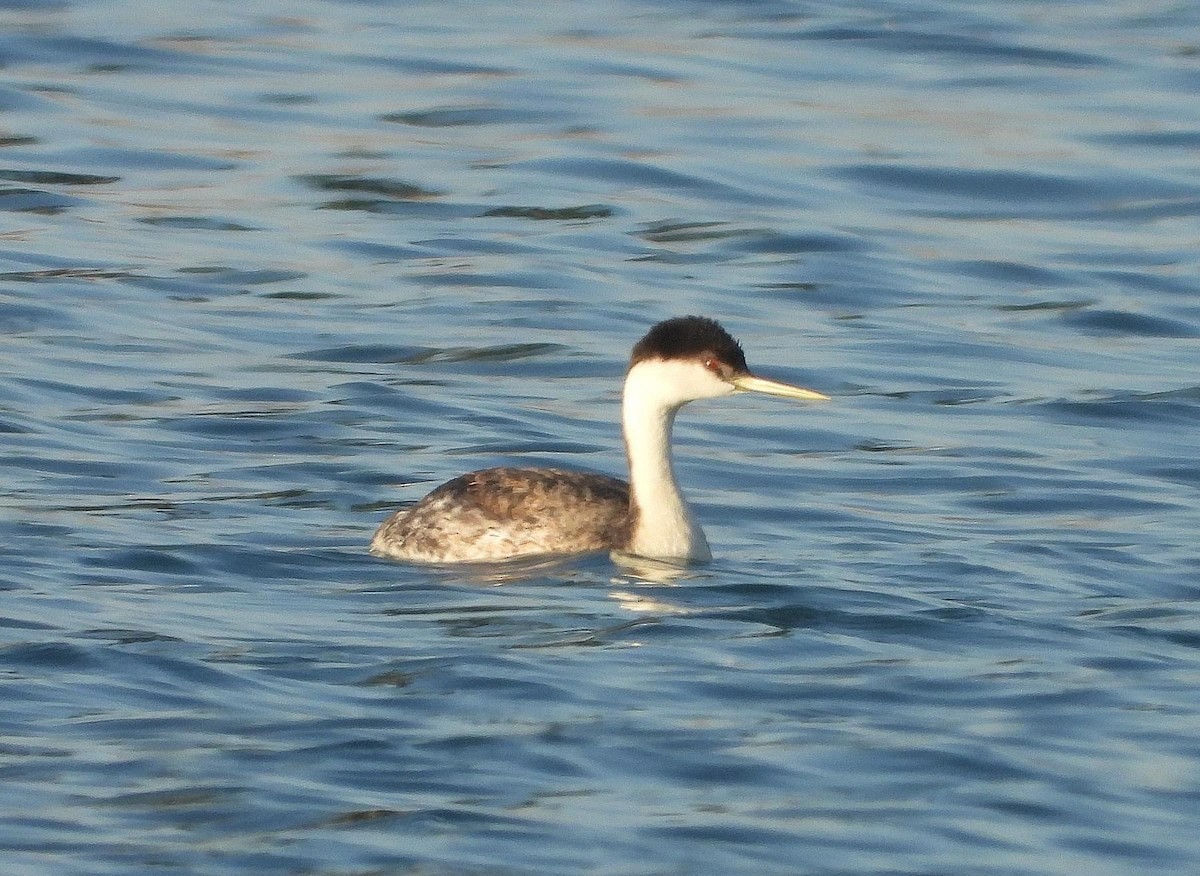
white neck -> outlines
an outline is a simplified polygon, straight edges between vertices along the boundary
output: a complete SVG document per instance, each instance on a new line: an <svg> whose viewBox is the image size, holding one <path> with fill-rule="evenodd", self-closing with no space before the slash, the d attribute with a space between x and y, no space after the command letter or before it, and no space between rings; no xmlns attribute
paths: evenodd
<svg viewBox="0 0 1200 876"><path fill-rule="evenodd" d="M628 552L648 557L704 561L712 556L703 532L693 518L676 482L671 456L671 434L676 412L689 399L677 397L679 383L689 375L673 373L684 367L680 363L654 360L639 363L629 370L624 389L622 419L629 464L634 523Z"/></svg>

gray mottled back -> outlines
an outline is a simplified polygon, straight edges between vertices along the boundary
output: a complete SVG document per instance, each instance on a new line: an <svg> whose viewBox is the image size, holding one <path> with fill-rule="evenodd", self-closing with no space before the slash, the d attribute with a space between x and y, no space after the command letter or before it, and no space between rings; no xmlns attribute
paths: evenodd
<svg viewBox="0 0 1200 876"><path fill-rule="evenodd" d="M465 474L439 486L412 508L398 512L381 525L372 542L373 553L420 562L494 561L537 554L573 553L620 548L628 542L630 522L629 487L625 482L601 474L553 469L494 468Z"/></svg>

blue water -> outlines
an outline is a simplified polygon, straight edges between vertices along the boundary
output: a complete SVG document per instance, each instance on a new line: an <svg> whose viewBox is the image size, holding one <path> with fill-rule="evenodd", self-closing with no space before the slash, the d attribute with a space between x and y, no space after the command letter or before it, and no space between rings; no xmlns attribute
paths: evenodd
<svg viewBox="0 0 1200 876"><path fill-rule="evenodd" d="M1200 6L1182 3L717 3L198 3L14 0L0 4L0 868L6 876L136 874L918 874L1062 876L1191 872L1200 855L1200 292ZM833 394L822 406L743 396L689 407L677 426L678 469L718 558L683 581L646 580L602 558L467 571L413 567L369 557L365 545L384 516L455 473L496 464L565 464L622 474L618 391L628 348L655 320L689 312L719 317L744 343L752 368Z"/></svg>

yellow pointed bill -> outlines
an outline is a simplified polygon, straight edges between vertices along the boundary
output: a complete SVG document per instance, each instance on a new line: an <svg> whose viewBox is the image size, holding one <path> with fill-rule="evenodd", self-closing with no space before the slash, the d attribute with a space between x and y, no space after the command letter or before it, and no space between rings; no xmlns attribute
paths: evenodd
<svg viewBox="0 0 1200 876"><path fill-rule="evenodd" d="M731 381L736 391L755 392L784 397L809 400L829 400L829 396L813 390L776 381L752 375L747 374L734 377Z"/></svg>

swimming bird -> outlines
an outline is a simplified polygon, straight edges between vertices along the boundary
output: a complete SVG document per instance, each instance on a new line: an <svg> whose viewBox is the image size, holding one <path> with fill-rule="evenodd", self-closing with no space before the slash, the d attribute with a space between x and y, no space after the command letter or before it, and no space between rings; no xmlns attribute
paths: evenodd
<svg viewBox="0 0 1200 876"><path fill-rule="evenodd" d="M673 468L670 443L673 423L680 407L692 401L750 391L810 401L829 398L819 392L759 377L750 372L741 346L715 321L706 317L685 316L659 322L634 346L623 388L622 423L630 476L629 483L602 474L549 468L494 468L467 473L440 485L411 508L397 511L378 528L371 543L371 553L401 560L432 563L487 562L534 555L575 554L604 550L670 561L705 561L712 558L708 542L680 492Z"/></svg>

